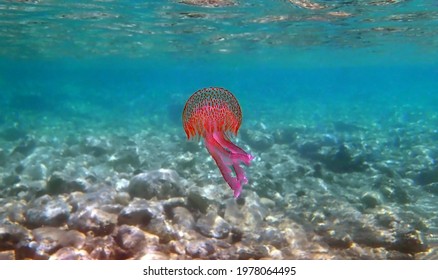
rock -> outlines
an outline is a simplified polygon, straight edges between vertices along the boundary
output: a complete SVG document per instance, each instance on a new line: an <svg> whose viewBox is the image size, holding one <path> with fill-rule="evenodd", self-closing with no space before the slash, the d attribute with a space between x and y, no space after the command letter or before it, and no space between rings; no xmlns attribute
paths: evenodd
<svg viewBox="0 0 438 280"><path fill-rule="evenodd" d="M185 192L185 187L184 183L181 179L176 171L169 169L160 169L138 174L133 177L130 182L128 187L128 191L131 196L149 199L153 197L157 197L159 199L165 199L173 197L184 196Z"/></svg>
<svg viewBox="0 0 438 280"><path fill-rule="evenodd" d="M215 248L211 241L207 240L195 240L193 241L189 241L186 246L185 250L187 255L188 255L194 258L199 258L204 259L215 252Z"/></svg>
<svg viewBox="0 0 438 280"><path fill-rule="evenodd" d="M274 260L282 260L286 258L283 255L281 250L277 250L275 249L270 252L270 257Z"/></svg>
<svg viewBox="0 0 438 280"><path fill-rule="evenodd" d="M22 182L18 184L16 184L10 189L10 193L9 194L16 197L26 201L30 201L36 197L40 197L46 193L46 181L42 180L33 181L29 181L25 180L28 182Z"/></svg>
<svg viewBox="0 0 438 280"><path fill-rule="evenodd" d="M143 255L138 258L141 260L168 260L169 258L169 256L159 250L158 248L153 247L151 248L145 248L144 253Z"/></svg>
<svg viewBox="0 0 438 280"><path fill-rule="evenodd" d="M15 224L0 224L0 251L9 250L13 250L22 245L28 242L31 238L30 232L25 228L19 225Z"/></svg>
<svg viewBox="0 0 438 280"><path fill-rule="evenodd" d="M71 229L75 229L81 232L85 233L92 232L97 236L107 235L111 233L114 229L116 225L117 221L117 215L106 212L97 208L88 207L88 208L79 209L74 213L73 213L68 221L68 224Z"/></svg>
<svg viewBox="0 0 438 280"><path fill-rule="evenodd" d="M284 127L286 128L282 128L276 129L273 135L274 139L274 142L278 144L289 144L293 143L296 139L299 133L297 128L289 127Z"/></svg>
<svg viewBox="0 0 438 280"><path fill-rule="evenodd" d="M0 252L0 260L14 260L16 259L15 252L14 250L7 250L9 251L4 251Z"/></svg>
<svg viewBox="0 0 438 280"><path fill-rule="evenodd" d="M384 234L380 231L376 229L366 226L354 225L354 228L351 229L351 237L354 242L359 244L373 248L386 247L391 243L391 236Z"/></svg>
<svg viewBox="0 0 438 280"><path fill-rule="evenodd" d="M351 149L346 145L342 143L336 151L325 154L322 160L325 164L328 169L334 172L340 173L359 172L363 171L368 167L365 163L365 158L360 154L353 155Z"/></svg>
<svg viewBox="0 0 438 280"><path fill-rule="evenodd" d="M13 155L18 153L24 156L27 156L33 152L37 145L35 140L31 137L26 137L25 139L21 140L21 141L13 150L11 154Z"/></svg>
<svg viewBox="0 0 438 280"><path fill-rule="evenodd" d="M202 212L202 213L206 213L207 209L208 208L210 204L208 199L206 197L202 196L200 191L196 190L191 190L193 191L189 191L188 198L188 203L189 207L196 209Z"/></svg>
<svg viewBox="0 0 438 280"><path fill-rule="evenodd" d="M424 252L429 248L425 243L421 234L419 231L414 230L412 231L397 233L396 236L395 241L389 245L389 249L398 251L404 253L415 254L420 252Z"/></svg>
<svg viewBox="0 0 438 280"><path fill-rule="evenodd" d="M117 247L112 236L98 236L96 237L89 237L86 241L84 248L89 254L92 259L99 260L125 259L127 259L125 255L121 256L115 252L115 248Z"/></svg>
<svg viewBox="0 0 438 280"><path fill-rule="evenodd" d="M124 192L117 192L114 198L114 202L118 204L124 205L128 205L130 202L131 198L129 194L130 193Z"/></svg>
<svg viewBox="0 0 438 280"><path fill-rule="evenodd" d="M108 162L112 166L117 170L123 170L129 165L133 168L139 168L140 166L140 159L136 148L134 147L128 147L121 150L117 150L115 154L111 155Z"/></svg>
<svg viewBox="0 0 438 280"><path fill-rule="evenodd" d="M144 199L135 198L130 204L122 209L118 216L118 224L120 225L124 224L131 225L140 225L147 226L151 220L159 216L164 212L163 208L160 203L152 202L148 201Z"/></svg>
<svg viewBox="0 0 438 280"><path fill-rule="evenodd" d="M266 249L266 246L261 245L257 245L253 248L249 248L251 247L245 248L240 248L237 252L239 261L240 260L249 260L251 259L258 260L262 258L269 257L269 251L267 247Z"/></svg>
<svg viewBox="0 0 438 280"><path fill-rule="evenodd" d="M186 170L194 167L196 163L196 158L194 153L190 152L186 152L182 154L180 154L177 158L176 156L175 162L178 170Z"/></svg>
<svg viewBox="0 0 438 280"><path fill-rule="evenodd" d="M65 247L74 247L79 249L82 248L85 243L85 235L75 230L63 230L58 228L50 227L40 227L42 228L37 228L32 231L33 236L35 241L40 242L38 243L45 242L54 242L54 247L58 246Z"/></svg>
<svg viewBox="0 0 438 280"><path fill-rule="evenodd" d="M14 174L11 174L4 177L3 176L2 183L7 186L11 186L21 181L20 177L18 175Z"/></svg>
<svg viewBox="0 0 438 280"><path fill-rule="evenodd" d="M28 247L32 248L33 252L32 259L48 259L50 255L54 253L58 250L64 247L71 247L79 249L82 248L85 243L85 235L77 231L73 230L67 231L52 227L43 227L32 230L34 242Z"/></svg>
<svg viewBox="0 0 438 280"><path fill-rule="evenodd" d="M128 258L139 254L143 249L146 244L146 237L143 231L136 227L127 225L123 225L118 227L114 235L114 239L117 244L125 253Z"/></svg>
<svg viewBox="0 0 438 280"><path fill-rule="evenodd" d="M119 207L116 201L117 193L113 187L105 185L97 185L96 191L84 193L80 192L71 192L68 196L68 200L67 198L68 203L72 206L73 210L71 211L76 211L77 209L92 208L98 208L104 206L108 206L108 208Z"/></svg>
<svg viewBox="0 0 438 280"><path fill-rule="evenodd" d="M170 252L175 253L179 255L185 255L185 244L183 242L175 240L173 240L169 242L169 248Z"/></svg>
<svg viewBox="0 0 438 280"><path fill-rule="evenodd" d="M102 138L98 138L90 136L86 137L80 145L83 153L91 155L97 157L99 157L108 153L111 148L111 146L107 139Z"/></svg>
<svg viewBox="0 0 438 280"><path fill-rule="evenodd" d="M193 216L190 212L190 211L183 207L177 207L172 210L172 220L174 224L177 224L187 229L193 229L195 224L195 221Z"/></svg>
<svg viewBox="0 0 438 280"><path fill-rule="evenodd" d="M408 182L402 180L385 176L379 176L376 180L373 185L373 189L377 189L380 193L382 197L386 200L403 204L409 203L412 200L406 190L411 188L411 183L406 183Z"/></svg>
<svg viewBox="0 0 438 280"><path fill-rule="evenodd" d="M420 185L425 185L433 183L438 183L438 167L435 167L435 168L422 171L418 173L414 179L415 182Z"/></svg>
<svg viewBox="0 0 438 280"><path fill-rule="evenodd" d="M283 249L281 248L286 247L289 245L288 241L280 229L270 226L269 226L265 228L261 228L258 232L259 236L257 240L259 244L269 244L273 246L278 249Z"/></svg>
<svg viewBox="0 0 438 280"><path fill-rule="evenodd" d="M225 210L224 215L225 220L232 224L233 225L237 226L238 225L242 225L244 222L245 216L243 212L241 210L235 199L228 199L226 202Z"/></svg>
<svg viewBox="0 0 438 280"><path fill-rule="evenodd" d="M240 207L234 199L230 199L226 201L226 206L224 216L225 220L226 220L236 227L244 227L248 230L249 229L253 230L258 229L262 224L268 213L266 209L260 201L260 199L256 193L248 190L245 194L245 204Z"/></svg>
<svg viewBox="0 0 438 280"><path fill-rule="evenodd" d="M206 215L201 216L196 223L196 227L202 235L209 237L217 238L222 239L220 238L225 238L230 234L231 226L224 219L215 213L216 212L211 211Z"/></svg>
<svg viewBox="0 0 438 280"><path fill-rule="evenodd" d="M438 195L438 183L433 183L426 185L422 188L426 191L432 194L437 195Z"/></svg>
<svg viewBox="0 0 438 280"><path fill-rule="evenodd" d="M60 249L49 258L49 260L90 260L92 259L88 253L88 252L84 250L80 250L72 247L66 247Z"/></svg>
<svg viewBox="0 0 438 280"><path fill-rule="evenodd" d="M178 233L173 227L164 217L165 216L159 216L159 217L152 219L150 223L145 227L146 231L153 234L158 236L159 238L159 242L162 243L166 244L170 242L172 240L174 240L178 238Z"/></svg>
<svg viewBox="0 0 438 280"><path fill-rule="evenodd" d="M301 156L305 158L316 160L320 160L322 156L320 153L321 145L317 143L308 141L307 141L300 145L299 145L297 149Z"/></svg>
<svg viewBox="0 0 438 280"><path fill-rule="evenodd" d="M27 204L23 201L11 200L11 201L4 203L0 207L0 224L9 222L14 223L21 224L25 223L25 212L27 208Z"/></svg>
<svg viewBox="0 0 438 280"><path fill-rule="evenodd" d="M263 176L255 182L254 182L253 186L259 195L268 197L272 198L275 197L276 193L284 193L283 183L280 181L284 179L279 179L269 178L269 176Z"/></svg>
<svg viewBox="0 0 438 280"><path fill-rule="evenodd" d="M166 200L161 200L161 203L166 213L171 213L173 208L179 207L183 207L187 206L187 199L184 197L173 197L175 198L170 198Z"/></svg>
<svg viewBox="0 0 438 280"><path fill-rule="evenodd" d="M242 239L244 234L242 230L236 227L233 227L231 230L231 240L233 243L240 242Z"/></svg>
<svg viewBox="0 0 438 280"><path fill-rule="evenodd" d="M144 199L135 198L129 205L122 209L119 215L118 220L119 225L125 224L132 225L136 225L140 226L150 233L157 235L160 239L160 243L167 243L171 240L175 238L176 233L172 226L166 219L164 215L164 210L162 204L158 202L148 201Z"/></svg>
<svg viewBox="0 0 438 280"><path fill-rule="evenodd" d="M63 225L66 222L70 215L70 210L71 208L62 198L58 197L53 198L48 195L44 195L36 199L30 203L28 208L25 214L26 218L26 223L30 228L34 228L44 226L53 226L55 227Z"/></svg>
<svg viewBox="0 0 438 280"><path fill-rule="evenodd" d="M350 248L353 244L353 242L351 238L348 234L331 230L326 233L323 237L323 241L327 243L330 247L337 249L346 249Z"/></svg>
<svg viewBox="0 0 438 280"><path fill-rule="evenodd" d="M188 209L193 210L197 210L203 213L207 213L207 208L215 206L219 206L221 202L218 198L222 196L225 189L222 189L216 185L206 185L201 188L195 185L189 188L188 193L187 199Z"/></svg>
<svg viewBox="0 0 438 280"><path fill-rule="evenodd" d="M129 180L122 178L116 182L116 188L117 192L121 192L126 193L128 194L130 200L130 196L129 193L128 192Z"/></svg>
<svg viewBox="0 0 438 280"><path fill-rule="evenodd" d="M375 193L367 192L360 199L364 207L368 209L371 208L375 208L376 206L381 204L381 202L377 194Z"/></svg>
<svg viewBox="0 0 438 280"><path fill-rule="evenodd" d="M257 130L252 130L242 129L241 132L241 136L244 141L252 148L258 151L265 151L272 147L274 143L274 139L273 138L270 134Z"/></svg>
<svg viewBox="0 0 438 280"><path fill-rule="evenodd" d="M46 189L48 194L55 194L70 193L75 191L79 191L83 192L86 190L87 186L86 187L86 182L79 180L70 180L67 176L60 172L54 172L50 177L47 183Z"/></svg>
<svg viewBox="0 0 438 280"><path fill-rule="evenodd" d="M38 163L40 164L29 165L31 166L26 166L24 171L24 175L29 176L27 177L31 180L45 180L47 177L47 168L44 164Z"/></svg>

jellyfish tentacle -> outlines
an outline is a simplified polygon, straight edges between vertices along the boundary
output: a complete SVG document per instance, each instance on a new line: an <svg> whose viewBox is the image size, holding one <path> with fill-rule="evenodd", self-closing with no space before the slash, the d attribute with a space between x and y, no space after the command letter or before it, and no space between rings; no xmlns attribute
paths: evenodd
<svg viewBox="0 0 438 280"><path fill-rule="evenodd" d="M211 135L207 135L205 139L205 144L208 151L212 157L215 161L223 177L234 193L234 197L238 197L240 195L242 188L242 175L237 172L243 171L237 163L238 168L237 170L234 162L230 159L229 154ZM232 165L236 174L237 178L232 177L232 171L228 165ZM246 178L243 174L243 178L247 179Z"/></svg>
<svg viewBox="0 0 438 280"><path fill-rule="evenodd" d="M227 136L223 133L217 132L213 132L213 136L218 143L223 147L227 148L231 153L231 158L235 160L239 160L243 162L244 164L248 166L253 158L255 158L253 156L247 153L242 149L230 141Z"/></svg>

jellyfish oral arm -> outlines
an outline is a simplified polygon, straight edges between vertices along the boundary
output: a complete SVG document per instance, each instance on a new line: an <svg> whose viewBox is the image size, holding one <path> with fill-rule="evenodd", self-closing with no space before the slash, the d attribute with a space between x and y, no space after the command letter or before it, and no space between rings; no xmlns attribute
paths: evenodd
<svg viewBox="0 0 438 280"><path fill-rule="evenodd" d="M248 183L248 181L244 171L240 164L242 161L245 165L249 165L253 157L231 142L227 138L222 132L214 132L205 136L205 144L208 151L216 163L223 177L233 191L235 199L240 195L243 185ZM237 176L233 177L233 173Z"/></svg>
<svg viewBox="0 0 438 280"><path fill-rule="evenodd" d="M213 135L214 138L221 147L225 148L230 151L230 158L236 161L242 161L246 166L250 165L251 160L255 157L247 153L242 149L230 141L226 135L222 133L218 132L214 132Z"/></svg>

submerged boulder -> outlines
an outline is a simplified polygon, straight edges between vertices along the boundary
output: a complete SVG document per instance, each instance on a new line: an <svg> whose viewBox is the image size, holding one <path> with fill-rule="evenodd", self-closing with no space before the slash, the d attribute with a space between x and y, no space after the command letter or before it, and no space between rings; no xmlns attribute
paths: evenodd
<svg viewBox="0 0 438 280"><path fill-rule="evenodd" d="M68 219L70 215L71 207L60 197L56 197L54 198L48 195L43 196L38 198L31 202L25 214L26 218L26 223L30 228L34 228L44 226L60 226L65 223Z"/></svg>
<svg viewBox="0 0 438 280"><path fill-rule="evenodd" d="M95 208L89 208L80 209L75 212L70 218L68 222L69 227L77 230L84 233L92 232L97 236L107 235L111 233L114 229L117 223L117 215Z"/></svg>
<svg viewBox="0 0 438 280"><path fill-rule="evenodd" d="M173 197L182 196L185 194L185 182L183 181L175 170L167 169L161 169L157 170L153 170L148 172L141 173L135 176L131 179L129 184L128 189L129 194L133 197L137 197L149 199L156 197L159 199L165 199Z"/></svg>

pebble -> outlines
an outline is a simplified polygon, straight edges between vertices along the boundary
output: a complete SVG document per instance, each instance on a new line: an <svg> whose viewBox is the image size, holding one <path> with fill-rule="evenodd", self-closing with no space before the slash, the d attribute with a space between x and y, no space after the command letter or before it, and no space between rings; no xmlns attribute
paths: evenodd
<svg viewBox="0 0 438 280"><path fill-rule="evenodd" d="M68 221L68 224L71 229L75 229L85 234L91 232L97 236L101 236L110 234L114 229L117 223L117 215L110 213L104 211L97 208L88 207L83 209L79 209L71 215Z"/></svg>
<svg viewBox="0 0 438 280"><path fill-rule="evenodd" d="M423 185L427 185L433 183L437 183L438 181L438 167L434 167L436 168L428 169L424 170L420 172L416 175L414 179L417 184Z"/></svg>
<svg viewBox="0 0 438 280"><path fill-rule="evenodd" d="M128 188L128 192L132 197L136 197L148 199L155 197L159 199L167 199L173 197L183 196L185 192L185 187L184 183L181 179L176 171L169 169L160 169L138 174L133 177L130 181Z"/></svg>
<svg viewBox="0 0 438 280"><path fill-rule="evenodd" d="M223 197L224 190L228 191L227 189L219 187L216 185L206 185L201 188L193 184L188 190L187 199L188 209L191 209L199 211L203 213L207 213L207 209L210 207L217 207L222 201L218 201L218 197Z"/></svg>
<svg viewBox="0 0 438 280"><path fill-rule="evenodd" d="M174 224L177 224L187 229L193 229L195 225L195 220L193 216L190 211L183 207L175 207L172 211L172 220Z"/></svg>
<svg viewBox="0 0 438 280"><path fill-rule="evenodd" d="M110 165L116 169L117 170L122 170L126 169L127 166L130 166L135 169L140 167L141 162L136 148L134 147L127 147L117 151L112 155L110 157L108 161Z"/></svg>
<svg viewBox="0 0 438 280"><path fill-rule="evenodd" d="M253 149L259 151L266 151L272 147L274 143L274 138L269 134L258 130L254 130L242 129L241 132L242 140L243 140Z"/></svg>
<svg viewBox="0 0 438 280"><path fill-rule="evenodd" d="M414 254L421 252L425 252L428 248L427 244L425 243L424 238L419 231L413 230L412 231L404 232L397 233L396 236L395 241L389 245L389 249L395 250L403 253Z"/></svg>
<svg viewBox="0 0 438 280"><path fill-rule="evenodd" d="M7 250L9 251L4 251L0 252L0 260L14 260L16 259L15 252L14 250Z"/></svg>
<svg viewBox="0 0 438 280"><path fill-rule="evenodd" d="M12 155L17 154L17 153L22 155L25 157L31 154L37 146L37 144L34 138L32 137L27 137L23 139L22 139L18 145L14 148L11 154Z"/></svg>
<svg viewBox="0 0 438 280"><path fill-rule="evenodd" d="M59 249L57 252L50 256L49 260L92 260L91 256L89 255L87 251L83 250L81 250L71 247L66 247Z"/></svg>
<svg viewBox="0 0 438 280"><path fill-rule="evenodd" d="M45 180L47 177L47 168L44 164L40 163L39 164L35 164L30 166L27 166L24 171L24 174L28 176L30 180Z"/></svg>
<svg viewBox="0 0 438 280"><path fill-rule="evenodd" d="M162 243L168 243L172 240L178 239L179 238L178 233L174 228L172 224L163 216L159 216L151 220L151 221L145 228L146 231L155 235L159 237L159 242Z"/></svg>
<svg viewBox="0 0 438 280"><path fill-rule="evenodd" d="M142 225L144 226L148 225L151 220L159 216L164 212L163 208L161 204L143 199L135 198L132 202L121 210L118 216L118 224L138 225Z"/></svg>
<svg viewBox="0 0 438 280"><path fill-rule="evenodd" d="M94 136L89 136L84 139L80 145L83 153L93 155L91 156L99 157L104 155L108 153L111 149L111 145L108 140L102 137L103 138L92 137Z"/></svg>
<svg viewBox="0 0 438 280"><path fill-rule="evenodd" d="M121 253L116 249L117 247L115 243L114 238L110 235L105 236L88 237L85 244L83 249L87 251L92 259L101 260L124 259L126 259L125 254L126 252Z"/></svg>
<svg viewBox="0 0 438 280"><path fill-rule="evenodd" d="M202 235L209 237L217 238L222 239L220 238L225 238L229 235L231 228L230 224L221 217L212 211L202 216L198 219L196 223L196 227Z"/></svg>
<svg viewBox="0 0 438 280"><path fill-rule="evenodd" d="M274 139L274 142L278 144L292 144L296 139L299 133L299 129L298 128L290 127L284 127L286 128L282 128L276 129L273 135Z"/></svg>
<svg viewBox="0 0 438 280"><path fill-rule="evenodd" d="M370 209L374 208L379 205L381 204L381 202L377 194L375 193L366 192L360 199L365 208Z"/></svg>
<svg viewBox="0 0 438 280"><path fill-rule="evenodd" d="M146 237L143 231L136 227L127 225L123 225L118 227L114 234L114 239L116 243L125 253L127 257L131 257L140 253L143 249L146 244Z"/></svg>
<svg viewBox="0 0 438 280"><path fill-rule="evenodd" d="M25 244L31 240L31 233L27 229L20 225L14 224L0 224L0 251L8 250L12 250L16 249L23 244Z"/></svg>
<svg viewBox="0 0 438 280"><path fill-rule="evenodd" d="M186 246L185 250L187 255L188 255L194 258L200 258L204 259L215 252L215 248L211 241L205 240L195 240L193 241L189 241Z"/></svg>
<svg viewBox="0 0 438 280"><path fill-rule="evenodd" d="M70 193L76 191L85 191L86 187L85 184L81 183L81 181L77 181L68 179L67 176L60 172L55 172L49 177L46 188L47 189L47 193L52 195L57 194Z"/></svg>
<svg viewBox="0 0 438 280"><path fill-rule="evenodd" d="M145 251L144 255L140 256L139 259L142 260L168 260L169 258L169 256L154 247L152 248L146 248Z"/></svg>
<svg viewBox="0 0 438 280"><path fill-rule="evenodd" d="M36 199L29 204L28 208L25 213L26 219L26 223L30 228L34 228L44 226L54 226L54 227L63 225L69 219L71 207L66 203L62 197L52 197L48 195L44 195Z"/></svg>
<svg viewBox="0 0 438 280"><path fill-rule="evenodd" d="M85 242L85 235L81 233L74 230L67 231L58 228L50 227L43 227L41 228L37 228L32 231L33 241L29 243L28 247L33 251L28 253L31 254L32 258L39 259L49 259L50 256L58 250L65 247L82 248Z"/></svg>

